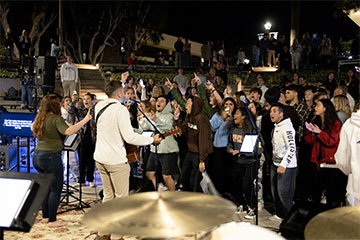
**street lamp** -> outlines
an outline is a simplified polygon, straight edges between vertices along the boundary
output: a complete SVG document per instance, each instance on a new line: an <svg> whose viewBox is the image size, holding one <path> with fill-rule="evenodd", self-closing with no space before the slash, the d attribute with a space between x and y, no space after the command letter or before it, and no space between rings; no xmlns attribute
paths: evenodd
<svg viewBox="0 0 360 240"><path fill-rule="evenodd" d="M265 29L268 33L270 30L272 25L270 24L272 23L266 22L266 24L264 26Z"/></svg>

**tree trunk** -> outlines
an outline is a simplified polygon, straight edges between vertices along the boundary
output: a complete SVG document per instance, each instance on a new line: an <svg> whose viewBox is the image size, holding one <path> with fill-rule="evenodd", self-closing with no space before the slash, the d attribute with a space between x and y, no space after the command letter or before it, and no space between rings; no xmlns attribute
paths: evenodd
<svg viewBox="0 0 360 240"><path fill-rule="evenodd" d="M1 2L0 5L1 22L1 24L3 28L4 32L6 32L9 28L10 30L10 27L7 19L8 11L9 13L8 3Z"/></svg>
<svg viewBox="0 0 360 240"><path fill-rule="evenodd" d="M298 38L299 27L300 21L299 22L300 10L300 1L298 0L292 0L291 3L291 22L290 41L290 47L293 43L294 39Z"/></svg>
<svg viewBox="0 0 360 240"><path fill-rule="evenodd" d="M39 50L40 38L37 38L34 44L33 45L34 47L33 48L35 49L34 56L39 56Z"/></svg>
<svg viewBox="0 0 360 240"><path fill-rule="evenodd" d="M34 50L34 56L39 56L39 48L40 40L42 36L54 21L56 19L56 15L52 13L49 19L50 20L46 20L46 14L43 10L38 14L33 16L33 23L32 28L30 33L31 45L30 51Z"/></svg>
<svg viewBox="0 0 360 240"><path fill-rule="evenodd" d="M9 29L11 30L10 26L7 19L7 16L10 10L8 7L8 3L1 1L0 4L0 14L1 24L5 33ZM14 46L14 54L15 56L19 56L19 51L15 43ZM15 37L14 35L14 39L15 41Z"/></svg>

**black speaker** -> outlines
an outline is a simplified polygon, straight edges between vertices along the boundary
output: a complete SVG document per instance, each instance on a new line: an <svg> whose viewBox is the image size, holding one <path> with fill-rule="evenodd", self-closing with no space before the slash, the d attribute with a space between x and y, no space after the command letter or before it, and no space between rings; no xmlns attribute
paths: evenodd
<svg viewBox="0 0 360 240"><path fill-rule="evenodd" d="M294 205L287 216L282 222L279 227L279 229L283 237L287 239L304 239L304 231L307 224L310 220L318 214L329 209L326 205L318 203L310 202L299 202Z"/></svg>
<svg viewBox="0 0 360 240"><path fill-rule="evenodd" d="M23 68L25 74L31 74L29 75L34 76L32 75L37 73L34 71L35 61L36 59L33 57L23 56L21 58L21 64Z"/></svg>
<svg viewBox="0 0 360 240"><path fill-rule="evenodd" d="M55 78L57 66L57 62L55 57L45 56L40 56L36 58L35 66L36 72L35 81L36 85L42 85L55 86Z"/></svg>
<svg viewBox="0 0 360 240"><path fill-rule="evenodd" d="M7 171L13 167L17 162L17 147L14 143L13 145L0 145L0 171ZM30 164L30 171L34 171L34 169L32 161L33 154L32 149L33 151L34 146L30 146L30 160L27 159L27 148L26 146L22 146L21 148L20 146L20 171L24 172L27 171L27 165ZM17 170L16 166L12 171L17 171Z"/></svg>
<svg viewBox="0 0 360 240"><path fill-rule="evenodd" d="M17 154L17 149L15 145L0 145L0 171L6 171L10 168L15 164L16 164Z"/></svg>
<svg viewBox="0 0 360 240"><path fill-rule="evenodd" d="M0 203L2 210L6 208L6 210L1 212L1 219L0 223L1 233L3 229L7 230L12 230L16 231L29 232L36 218L38 211L49 192L50 187L54 179L54 174L48 174L21 173L13 172L0 172L0 189L5 191L0 199Z"/></svg>

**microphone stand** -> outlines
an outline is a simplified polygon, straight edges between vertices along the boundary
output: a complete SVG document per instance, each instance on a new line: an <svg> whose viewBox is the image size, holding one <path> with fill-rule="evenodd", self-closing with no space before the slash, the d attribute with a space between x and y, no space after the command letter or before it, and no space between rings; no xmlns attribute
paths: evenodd
<svg viewBox="0 0 360 240"><path fill-rule="evenodd" d="M162 135L159 130L146 115L138 106L138 102L130 99L130 101L132 101L136 106L137 110L141 112L144 117L150 124L154 129L156 134L160 134L161 137ZM160 144L157 144L153 143L153 144L155 148L155 160L158 164L158 145ZM157 188L157 184L156 183L155 190L159 190Z"/></svg>
<svg viewBox="0 0 360 240"><path fill-rule="evenodd" d="M255 192L256 203L255 210L256 225L258 225L258 187L258 170L260 165L259 162L258 145L260 140L261 144L263 142L258 128L254 120L253 115L249 108L249 104L246 102L245 101L246 106L246 110L249 116L249 118L257 136L257 140L255 146L255 152L254 150L255 155L255 159L256 167L255 165L256 171Z"/></svg>

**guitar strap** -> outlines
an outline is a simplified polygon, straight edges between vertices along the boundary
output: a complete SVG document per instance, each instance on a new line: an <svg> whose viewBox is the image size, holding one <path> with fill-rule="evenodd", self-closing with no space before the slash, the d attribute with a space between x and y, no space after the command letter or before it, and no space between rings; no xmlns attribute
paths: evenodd
<svg viewBox="0 0 360 240"><path fill-rule="evenodd" d="M115 102L111 102L113 103L110 103L101 109L95 118L96 126L98 121L98 120L101 115L110 105L115 104Z"/></svg>

